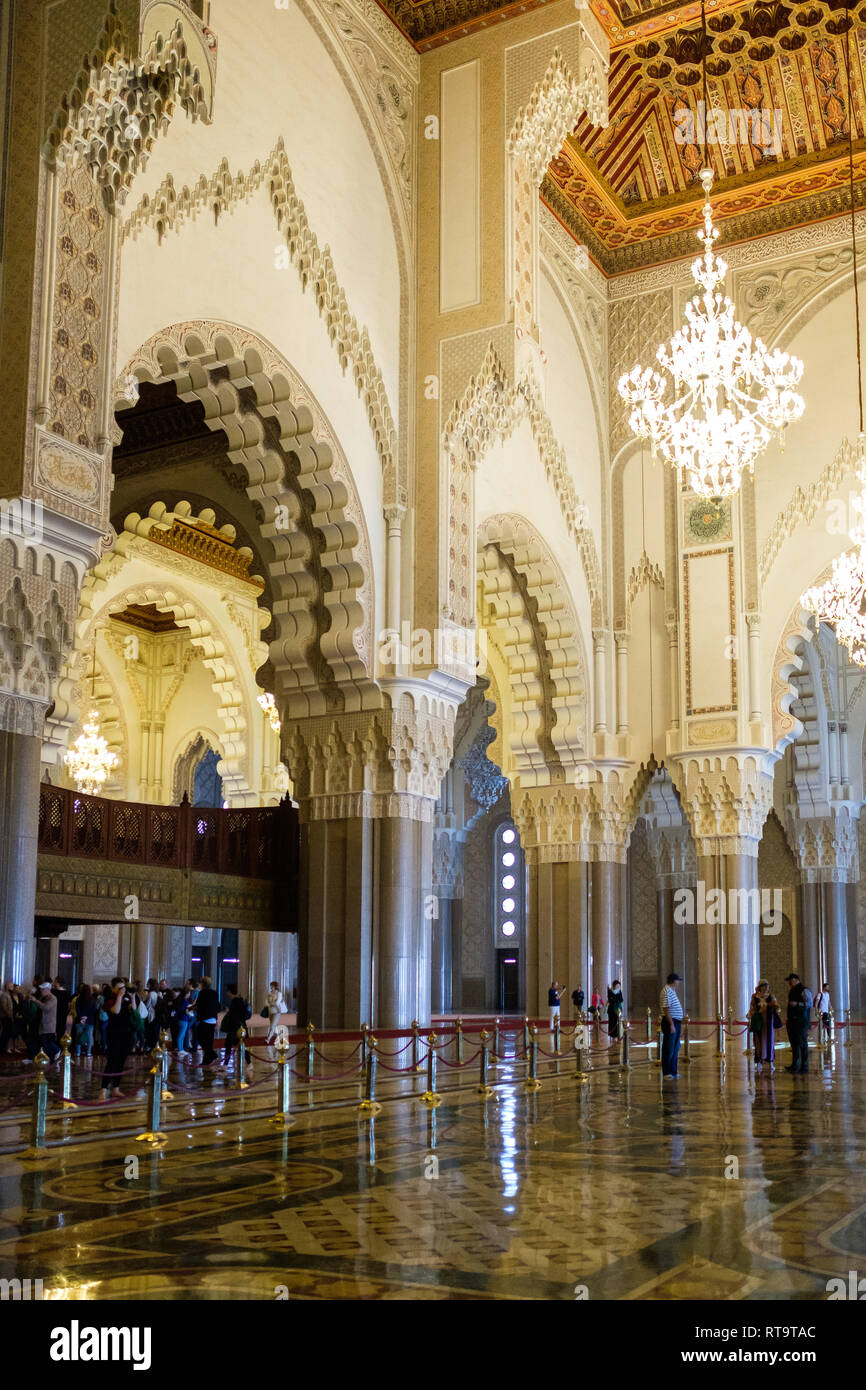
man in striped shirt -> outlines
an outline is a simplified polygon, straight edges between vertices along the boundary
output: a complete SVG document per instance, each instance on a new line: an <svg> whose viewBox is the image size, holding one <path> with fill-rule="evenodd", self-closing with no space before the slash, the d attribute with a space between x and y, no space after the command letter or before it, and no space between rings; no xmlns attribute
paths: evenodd
<svg viewBox="0 0 866 1390"><path fill-rule="evenodd" d="M667 976L667 985L661 990L660 1003L662 1019L662 1069L664 1082L677 1079L677 1063L683 1014L683 1008L674 986L682 979L677 973L673 972Z"/></svg>

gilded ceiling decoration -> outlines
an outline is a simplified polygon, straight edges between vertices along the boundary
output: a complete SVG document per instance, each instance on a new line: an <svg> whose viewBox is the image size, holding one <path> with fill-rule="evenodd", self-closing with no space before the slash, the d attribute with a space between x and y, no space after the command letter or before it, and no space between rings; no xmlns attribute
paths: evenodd
<svg viewBox="0 0 866 1390"><path fill-rule="evenodd" d="M411 41L420 53L462 37L477 30L545 6L555 0L509 0L508 4L500 0L376 0L379 4Z"/></svg>
<svg viewBox="0 0 866 1390"><path fill-rule="evenodd" d="M717 5L708 11L706 49L708 74L708 154L715 176L713 199L724 245L844 213L848 205L847 145L849 112L843 34L853 14L852 51L857 202L863 204L866 176L866 4L849 11L837 0L809 0L802 6L761 0L751 4ZM601 130L582 118L549 169L541 196L608 274L639 268L695 252L694 230L700 225L702 193L698 175L703 162L701 65L703 50L698 5L696 25L670 29L672 8L619 0L617 21L612 6L597 0L595 11L608 30L612 44L609 84L610 124ZM687 10L673 12L680 23Z"/></svg>
<svg viewBox="0 0 866 1390"><path fill-rule="evenodd" d="M706 45L710 112L717 112L716 139L707 149L715 176L713 201L720 221L722 246L845 213L848 206L847 176L848 98L842 35L850 23L854 94L857 203L866 204L866 9L862 0L805 0L800 4L777 0L708 0ZM591 7L610 39L609 126L593 127L584 115L551 164L541 190L544 201L607 274L621 273L696 253L702 194L698 176L703 160L700 122L702 41L699 0L682 5L658 0L591 0ZM540 7L544 0L505 4L484 0L378 0L420 51Z"/></svg>

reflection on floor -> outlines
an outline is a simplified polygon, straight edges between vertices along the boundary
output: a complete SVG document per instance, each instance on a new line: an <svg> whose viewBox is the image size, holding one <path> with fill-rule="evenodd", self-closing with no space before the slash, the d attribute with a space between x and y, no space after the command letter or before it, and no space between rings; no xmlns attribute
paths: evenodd
<svg viewBox="0 0 866 1390"><path fill-rule="evenodd" d="M814 1054L808 1078L777 1073L755 1076L736 1047L723 1068L706 1044L675 1083L662 1083L658 1070L639 1060L629 1073L604 1056L588 1083L575 1080L573 1056L535 1094L506 1083L485 1103L470 1088L444 1096L440 1109L428 1113L414 1097L388 1101L374 1121L349 1108L303 1111L285 1134L263 1120L230 1120L171 1132L166 1148L154 1152L126 1137L61 1145L42 1159L0 1158L0 1278L42 1279L45 1298L91 1299L407 1299L826 1299L828 1280L864 1266L866 1258L866 1112L863 1099L865 1048L859 1045Z"/></svg>

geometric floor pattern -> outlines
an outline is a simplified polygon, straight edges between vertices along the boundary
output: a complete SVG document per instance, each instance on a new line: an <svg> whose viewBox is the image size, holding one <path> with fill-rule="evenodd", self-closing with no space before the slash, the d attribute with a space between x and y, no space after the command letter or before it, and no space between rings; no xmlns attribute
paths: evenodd
<svg viewBox="0 0 866 1390"><path fill-rule="evenodd" d="M0 1278L42 1279L45 1299L573 1299L584 1290L592 1300L826 1300L828 1279L866 1268L866 1108L862 1049L837 1046L821 1069L814 1051L810 1076L754 1075L738 1053L723 1067L706 1049L669 1084L645 1063L624 1074L604 1060L587 1084L576 1083L570 1060L533 1095L516 1083L483 1103L471 1089L446 1095L439 1110L428 1112L414 1098L388 1102L373 1120L350 1108L304 1112L285 1134L259 1119L174 1131L160 1152L111 1135L90 1144L63 1143L42 1160L0 1158ZM131 1154L138 1158L138 1177L129 1177Z"/></svg>

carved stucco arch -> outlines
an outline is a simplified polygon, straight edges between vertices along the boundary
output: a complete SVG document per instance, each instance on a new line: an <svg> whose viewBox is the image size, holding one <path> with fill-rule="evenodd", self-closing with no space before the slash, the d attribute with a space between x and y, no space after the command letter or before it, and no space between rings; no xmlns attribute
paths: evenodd
<svg viewBox="0 0 866 1390"><path fill-rule="evenodd" d="M222 743L224 754L220 770L230 796L244 798L252 792L246 733L254 712L234 663L231 644L222 627L184 588L183 583L172 576L161 576L152 583L145 581L113 588L110 595L105 592L110 582L129 562L115 552L88 575L83 588L74 649L67 663L66 672L58 684L58 713L63 702L65 722L74 722L76 714L75 700L79 666L86 666L91 634L103 615L121 614L129 605L154 606L160 612L171 616L178 626L188 630L193 648L201 653L204 666L209 671L223 729Z"/></svg>
<svg viewBox="0 0 866 1390"><path fill-rule="evenodd" d="M271 344L239 326L204 320L176 325L153 335L125 366L121 381L131 374L143 381L174 382L180 400L201 403L208 428L226 433L229 459L245 469L247 494L263 513L262 535L272 553L269 562L277 633L269 649L283 718L368 707L379 698L372 679L374 602L371 554L361 504L344 453L312 393ZM288 509L289 527L283 528L284 510ZM117 408L129 408L129 400L120 400Z"/></svg>
<svg viewBox="0 0 866 1390"><path fill-rule="evenodd" d="M500 514L487 519L478 530L480 625L494 628L508 665L512 702L512 747L516 770L526 785L527 778L556 781L565 780L569 770L586 757L586 654L574 605L561 569L540 535L524 517Z"/></svg>
<svg viewBox="0 0 866 1390"><path fill-rule="evenodd" d="M478 376L470 379L469 385L447 421L442 439L446 454L451 460L452 494L469 485L474 500L474 479L467 477L495 444L505 442L525 419L529 423L544 471L555 491L568 530L575 542L588 592L593 628L603 626L603 584L598 554L585 505L579 498L561 446L557 441L534 374L529 369L516 384L510 381L499 355L491 343ZM469 592L473 567L472 538L464 517L452 500L450 508L449 603L445 606L448 617L469 627L474 617ZM459 603L455 601L455 591L460 586Z"/></svg>

